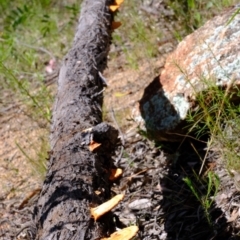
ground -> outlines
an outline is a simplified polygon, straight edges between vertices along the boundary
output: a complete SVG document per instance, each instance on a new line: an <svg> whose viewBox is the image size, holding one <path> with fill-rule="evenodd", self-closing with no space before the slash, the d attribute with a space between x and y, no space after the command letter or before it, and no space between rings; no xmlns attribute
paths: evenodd
<svg viewBox="0 0 240 240"><path fill-rule="evenodd" d="M219 163L219 157L215 151L209 153L204 174L207 174L208 170L214 170L222 182L217 196L218 202L213 201L206 214L203 204L191 192L184 181L184 177L193 177L194 173L198 174L201 164L198 154L204 156L206 143L188 139L181 143L156 143L147 139L139 130L143 127L143 123L135 118L138 101L142 96L144 88L153 78L155 73L150 73L146 70L150 65L157 69L161 69L164 59L158 61L145 63L137 70L111 70L111 60L108 69L105 73L109 86L106 90L104 107L105 111L105 120L110 122L122 131L125 144L122 156L119 160L120 148L116 155L116 166L123 168L123 177L112 187L113 195L122 192L126 194L124 201L116 208L115 213L122 224L129 225L135 223L141 228L137 239L200 239L204 237L208 239L239 239L230 237L237 234L239 228L238 223L239 196L234 187L232 180ZM17 143L24 149L32 149L36 147L43 130L25 114L23 107L11 102L2 111L1 118L1 157L0 161L1 173L1 206L0 239L13 239L16 234L31 218L32 205L36 199L42 184L42 178L35 173L32 165L20 149ZM207 196L207 189L199 189L200 200ZM19 239L24 239L24 231L20 234ZM210 194L212 198L216 197L213 190ZM201 187L208 186L207 181L205 184L201 183Z"/></svg>
<svg viewBox="0 0 240 240"><path fill-rule="evenodd" d="M183 142L175 143L159 143L148 139L145 133L144 124L139 116L138 107L138 102L141 98L144 90L160 72L164 64L166 53L176 47L177 42L172 40L160 45L162 54L156 58L139 62L139 68L135 70L124 67L122 56L109 60L108 69L104 72L104 76L108 81L108 86L105 91L105 97L103 109L104 120L110 122L120 130L120 135L124 143L123 153L120 146L116 152L115 165L123 169L123 175L112 189L113 195L124 192L125 196L124 200L114 211L120 229L124 225L138 224L140 230L136 239L174 239L240 239L239 234L239 202L240 196L233 183L233 179L221 164L221 156L216 148L208 152L204 169L203 176L197 177L202 164L201 160L206 155L207 137L201 141L189 138ZM47 130L29 116L21 103L15 102L10 92L4 92L5 101L0 108L0 209L0 239L6 240L13 239L27 239L26 231L19 232L31 221L32 207L41 188L43 177L30 160L36 159L35 150L40 148L41 138L47 134ZM191 182L194 189L189 188L187 183ZM51 84L49 88L55 88Z"/></svg>

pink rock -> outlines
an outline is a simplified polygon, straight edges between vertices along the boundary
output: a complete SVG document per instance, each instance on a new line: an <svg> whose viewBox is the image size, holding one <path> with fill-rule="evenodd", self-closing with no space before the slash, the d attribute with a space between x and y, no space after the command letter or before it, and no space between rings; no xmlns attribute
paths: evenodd
<svg viewBox="0 0 240 240"><path fill-rule="evenodd" d="M154 134L154 136L161 140L177 140L178 137L185 132L182 128L185 119L188 112L195 103L196 93L207 90L210 80L214 84L221 87L226 88L229 84L240 87L240 14L238 13L231 21L230 19L237 10L239 11L240 4L209 21L203 26L188 36L178 45L176 50L168 56L163 70L159 78L154 80L145 90L145 92L140 102L140 110L145 121L147 129Z"/></svg>

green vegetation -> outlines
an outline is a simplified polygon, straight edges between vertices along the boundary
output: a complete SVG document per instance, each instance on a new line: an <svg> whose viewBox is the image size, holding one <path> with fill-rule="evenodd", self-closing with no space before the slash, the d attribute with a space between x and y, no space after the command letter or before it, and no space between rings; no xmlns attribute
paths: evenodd
<svg viewBox="0 0 240 240"><path fill-rule="evenodd" d="M0 48L0 106L6 106L14 99L15 104L19 104L21 108L30 119L29 125L36 123L44 130L39 133L38 139L31 139L39 142L33 149L37 152L32 156L28 151L30 150L22 147L21 142L18 143L18 147L26 158L28 159L38 173L42 176L44 175L44 169L48 148L48 131L51 118L51 109L54 97L53 89L47 87L44 81L46 79L45 64L52 59L60 60L68 50L72 42L73 36L79 13L79 1L71 1L67 5L57 1L43 0L24 1L20 0L16 1L1 0L0 4L1 16L0 21L1 25L0 34L0 39L1 43ZM4 92L11 96L11 99L6 98Z"/></svg>
<svg viewBox="0 0 240 240"><path fill-rule="evenodd" d="M34 173L35 173L41 177L43 179L44 179L47 168L46 163L47 157L48 159L48 152L49 148L47 136L45 135L46 136L41 136L41 138L37 140L40 145L39 149L36 149L36 154L35 152L34 156L29 155L27 151L22 148L20 144L16 142L16 144L19 149L23 155L24 155L31 165ZM32 143L31 147L34 149L35 146ZM42 138L46 137L45 138L45 139Z"/></svg>
<svg viewBox="0 0 240 240"><path fill-rule="evenodd" d="M123 53L127 66L134 69L138 69L139 65L144 61L147 61L148 59L157 57L159 53L158 50L159 43L164 42L165 38L164 28L169 28L170 25L173 25L173 37L180 41L185 36L200 27L209 19L217 14L225 8L237 3L237 0L213 0L209 1L207 0L166 0L162 1L168 6L168 11L172 11L172 14L166 16L160 11L158 16L145 11L140 12L138 6L139 4L139 0L133 0L129 1L125 1L121 7L121 10L116 18L117 20L121 22L123 26L113 32L113 44ZM165 24L161 25L155 24L162 18L164 18ZM118 51L110 55L112 59L118 56ZM154 6L153 4L152 10L154 10Z"/></svg>
<svg viewBox="0 0 240 240"><path fill-rule="evenodd" d="M33 1L29 2L15 1L10 3L1 1L1 12L4 13L1 17L1 24L3 28L1 32L0 65L1 83L2 87L12 90L17 93L17 97L27 105L31 109L34 114L37 114L36 118L40 118L50 122L50 111L52 100L51 92L46 87L44 83L44 64L53 58L60 59L67 51L71 42L74 31L74 20L79 10L75 3L70 6L66 6L49 1ZM67 17L63 18L65 14Z"/></svg>
<svg viewBox="0 0 240 240"><path fill-rule="evenodd" d="M228 171L231 176L231 171L240 172L240 145L239 141L240 137L240 119L239 121L240 111L239 102L235 100L240 97L240 90L232 85L225 89L217 87L212 79L205 79L203 78L199 80L205 85L207 90L196 94L196 109L188 114L187 118L189 134L194 134L198 140L207 135L206 152L203 158L197 153L201 162L201 167L198 173L193 172L193 176L188 176L183 179L191 191L192 195L196 198L201 205L208 223L212 226L211 217L211 206L213 205L214 197L218 191L220 182L216 175L209 171L205 177L206 161L210 151L220 154L221 163ZM198 28L208 19L215 15L225 7L232 5L237 1L196 1L192 0L188 1L183 0L173 1L169 0L170 4L181 23L182 28L173 34L177 37L180 41L184 35ZM179 70L184 73L184 69ZM230 23L231 19L226 24Z"/></svg>
<svg viewBox="0 0 240 240"><path fill-rule="evenodd" d="M200 138L202 136L208 134L210 137L208 141L208 148L207 152L213 148L217 149L221 152L223 161L224 164L229 171L233 170L240 171L240 157L239 153L240 145L239 141L240 135L240 122L239 118L240 114L240 106L233 101L240 97L240 91L237 87L230 89L230 87L224 90L216 86L208 86L212 81L204 81L208 87L208 91L197 94L197 101L198 109L188 115L188 121L192 131L196 133L196 136Z"/></svg>
<svg viewBox="0 0 240 240"><path fill-rule="evenodd" d="M124 54L126 61L127 66L134 69L138 69L139 65L142 62L148 59L156 57L158 54L158 40L162 37L162 33L161 29L156 27L156 16L147 15L139 12L139 7L138 9L139 1L137 0L133 0L131 1L125 1L121 8L121 10L116 18L116 19L122 23L122 27L114 31L113 36L113 43L118 47L119 47ZM112 54L112 58L116 57L116 54Z"/></svg>
<svg viewBox="0 0 240 240"><path fill-rule="evenodd" d="M174 14L175 20L180 21L182 27L180 28L180 32L175 31L175 36L179 38L183 37L187 34L190 33L203 25L207 20L211 18L215 15L219 13L223 8L228 7L238 2L235 0L180 0L166 0L170 8L174 10L175 16Z"/></svg>
<svg viewBox="0 0 240 240"><path fill-rule="evenodd" d="M195 172L194 177L194 181L193 181L188 177L184 178L183 180L187 185L191 191L193 195L194 195L201 205L204 212L207 220L210 225L212 225L212 223L210 213L211 208L214 202L214 197L216 194L218 190L220 185L220 181L217 175L210 171L209 173L208 171L207 177L203 178L203 179L199 177ZM197 186L204 186L202 189Z"/></svg>
<svg viewBox="0 0 240 240"><path fill-rule="evenodd" d="M0 21L1 25L0 34L0 107L8 104L11 99L22 105L26 114L44 130L42 134L38 139L39 143L34 157L28 154L28 150L22 148L21 143L17 143L19 148L25 157L32 163L36 170L43 174L48 148L46 129L48 129L51 118L51 108L53 101L54 90L45 85L45 63L52 59L61 60L68 50L72 42L79 11L79 1L72 0L65 4L60 1L48 0L35 0L29 1L17 0L13 1L1 0L0 5L1 14ZM161 17L139 11L139 4L143 1L135 0L129 1L125 0L115 20L122 22L122 27L113 32L113 44L120 50L111 53L111 60L116 60L120 53L124 56L126 67L137 69L142 62L152 58L158 58L158 43L165 37L162 28L173 23L173 38L180 39L202 25L205 21L213 16L223 8L233 4L237 0L163 0L169 5L168 10L172 10L174 14L166 19L166 26L155 25ZM200 108L189 116L189 122L192 126L192 130L196 132L198 136L209 133L211 137L209 141L209 149L217 145L222 152L223 158L228 169L240 170L239 151L239 137L240 123L238 119L240 108L231 103L231 94L213 87L207 93L197 96ZM208 210L211 203L207 202L209 198L209 191L205 200L199 199L204 209ZM119 123L125 115L125 111L116 116ZM3 92L7 92L13 97L6 99ZM211 175L208 179L211 189L210 179L216 179ZM185 180L189 187L191 182Z"/></svg>

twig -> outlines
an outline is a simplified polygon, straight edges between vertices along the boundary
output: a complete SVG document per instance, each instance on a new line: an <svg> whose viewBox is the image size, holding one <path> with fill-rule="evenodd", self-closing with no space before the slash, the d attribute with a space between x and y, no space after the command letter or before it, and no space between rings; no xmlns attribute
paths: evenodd
<svg viewBox="0 0 240 240"><path fill-rule="evenodd" d="M35 196L36 195L40 193L41 189L42 188L38 188L34 190L27 196L25 198L21 203L18 208L19 210L23 209L25 205L29 202L29 200Z"/></svg>
<svg viewBox="0 0 240 240"><path fill-rule="evenodd" d="M36 230L37 230L35 225L32 221L31 223L29 223L22 225L21 230L18 231L16 235L17 238L23 231L27 229L28 237L29 235L30 240L34 240L35 239L34 236L36 236Z"/></svg>
<svg viewBox="0 0 240 240"><path fill-rule="evenodd" d="M42 47L37 47L24 43L21 42L17 40L15 40L16 43L20 45L24 46L28 48L35 49L35 50L43 52L49 55L52 59L56 59L56 58L51 52L46 49Z"/></svg>
<svg viewBox="0 0 240 240"><path fill-rule="evenodd" d="M99 76L102 82L104 87L108 87L109 86L106 79L99 70L98 72Z"/></svg>
<svg viewBox="0 0 240 240"><path fill-rule="evenodd" d="M116 120L115 115L113 108L111 108L111 116L121 136L121 138L120 136L122 147L121 145L121 150L119 155L115 161L116 161L116 164L119 162L122 157L123 153L123 151L125 144L124 136Z"/></svg>
<svg viewBox="0 0 240 240"><path fill-rule="evenodd" d="M121 136L121 140L123 147L125 144L124 135L121 130L116 120L115 115L115 113L112 107L111 109L111 115L114 122Z"/></svg>

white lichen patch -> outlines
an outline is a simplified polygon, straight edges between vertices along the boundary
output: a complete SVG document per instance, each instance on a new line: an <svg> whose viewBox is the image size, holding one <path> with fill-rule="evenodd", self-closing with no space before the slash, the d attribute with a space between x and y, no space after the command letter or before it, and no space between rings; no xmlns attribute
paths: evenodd
<svg viewBox="0 0 240 240"><path fill-rule="evenodd" d="M180 118L181 119L185 119L185 118L187 115L188 109L189 111L190 106L189 102L185 99L184 94L176 94L178 95L174 96L172 102L173 102L173 106L174 106Z"/></svg>
<svg viewBox="0 0 240 240"><path fill-rule="evenodd" d="M240 16L236 15L229 24L222 24L211 30L207 29L210 27L203 27L202 31L193 33L199 40L193 48L193 50L184 58L182 63L184 70L188 74L179 74L175 79L176 92L183 92L192 88L196 92L208 89L207 81L215 81L215 85L219 86L231 83L232 79L237 79L240 74L240 49L238 43L240 39L240 32L238 28L240 21ZM202 88L195 89L196 85L200 86L198 82L203 81ZM184 40L184 44L186 45L187 40ZM204 82L207 78L209 80ZM185 39L188 39L191 35L190 36ZM179 61L179 59L175 61Z"/></svg>

